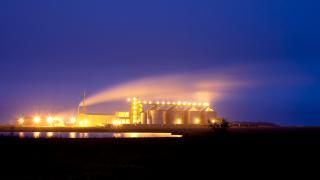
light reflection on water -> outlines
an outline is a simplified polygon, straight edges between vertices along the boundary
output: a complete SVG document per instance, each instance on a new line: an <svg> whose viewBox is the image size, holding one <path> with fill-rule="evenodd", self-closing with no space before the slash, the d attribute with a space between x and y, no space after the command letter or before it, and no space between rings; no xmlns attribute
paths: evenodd
<svg viewBox="0 0 320 180"><path fill-rule="evenodd" d="M179 138L183 136L181 135L174 135L171 133L164 133L144 132L127 132L123 133L115 132L0 132L0 136L14 137L23 138Z"/></svg>

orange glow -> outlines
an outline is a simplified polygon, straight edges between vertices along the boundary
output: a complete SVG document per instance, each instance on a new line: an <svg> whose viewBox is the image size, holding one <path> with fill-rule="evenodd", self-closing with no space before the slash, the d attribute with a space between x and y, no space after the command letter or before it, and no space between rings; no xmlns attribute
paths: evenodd
<svg viewBox="0 0 320 180"><path fill-rule="evenodd" d="M194 121L195 124L199 124L200 123L200 119L198 118L197 117Z"/></svg>
<svg viewBox="0 0 320 180"><path fill-rule="evenodd" d="M19 132L18 136L20 137L18 138L24 138L25 136L24 137L24 132Z"/></svg>
<svg viewBox="0 0 320 180"><path fill-rule="evenodd" d="M70 132L69 137L72 138L76 138L76 133L74 132Z"/></svg>
<svg viewBox="0 0 320 180"><path fill-rule="evenodd" d="M23 118L19 118L18 120L18 124L21 125L23 125L24 121L24 119Z"/></svg>
<svg viewBox="0 0 320 180"><path fill-rule="evenodd" d="M40 132L34 132L33 135L34 138L40 138Z"/></svg>
<svg viewBox="0 0 320 180"><path fill-rule="evenodd" d="M54 118L50 116L46 119L46 120L48 124L52 124L54 120Z"/></svg>
<svg viewBox="0 0 320 180"><path fill-rule="evenodd" d="M47 138L52 138L53 136L53 132L47 132Z"/></svg>
<svg viewBox="0 0 320 180"><path fill-rule="evenodd" d="M208 102L204 102L203 105L205 106L209 106L209 103Z"/></svg>
<svg viewBox="0 0 320 180"><path fill-rule="evenodd" d="M76 122L76 118L74 117L70 117L70 123L75 124Z"/></svg>
<svg viewBox="0 0 320 180"><path fill-rule="evenodd" d="M122 124L121 120L113 120L112 123L113 126L118 126L122 125Z"/></svg>
<svg viewBox="0 0 320 180"><path fill-rule="evenodd" d="M41 122L41 118L38 116L37 116L33 118L33 122L36 124L39 124Z"/></svg>
<svg viewBox="0 0 320 180"><path fill-rule="evenodd" d="M89 121L86 119L82 120L79 121L79 126L82 127L88 127L89 125Z"/></svg>
<svg viewBox="0 0 320 180"><path fill-rule="evenodd" d="M89 134L87 133L79 133L80 138L88 138L89 136Z"/></svg>

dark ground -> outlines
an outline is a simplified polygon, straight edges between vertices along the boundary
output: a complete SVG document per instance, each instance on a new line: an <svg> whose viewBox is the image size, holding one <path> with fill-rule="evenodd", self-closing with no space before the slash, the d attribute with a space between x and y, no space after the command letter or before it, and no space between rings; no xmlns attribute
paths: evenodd
<svg viewBox="0 0 320 180"><path fill-rule="evenodd" d="M187 179L191 177L197 177L191 179L221 179L216 177L231 177L260 179L261 177L278 179L282 174L286 177L307 177L313 175L316 180L320 170L320 128L251 128L247 129L231 129L227 132L203 133L190 133L182 138L142 139L23 139L4 137L0 138L1 169L0 179L111 179L118 179L122 178L131 179L169 179L174 176L180 179Z"/></svg>

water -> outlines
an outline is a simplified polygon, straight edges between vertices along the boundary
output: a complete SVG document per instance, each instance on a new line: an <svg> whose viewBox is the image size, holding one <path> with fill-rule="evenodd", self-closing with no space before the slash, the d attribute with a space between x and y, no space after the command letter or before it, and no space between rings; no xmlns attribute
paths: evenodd
<svg viewBox="0 0 320 180"><path fill-rule="evenodd" d="M25 138L179 138L183 136L181 135L173 135L172 133L168 133L140 132L126 132L122 133L114 132L0 132L0 136L12 137Z"/></svg>

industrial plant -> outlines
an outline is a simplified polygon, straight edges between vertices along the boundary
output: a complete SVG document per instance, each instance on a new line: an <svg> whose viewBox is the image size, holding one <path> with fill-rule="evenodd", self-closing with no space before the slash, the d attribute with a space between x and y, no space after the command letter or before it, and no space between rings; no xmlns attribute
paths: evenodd
<svg viewBox="0 0 320 180"><path fill-rule="evenodd" d="M43 117L39 115L32 117L22 117L17 120L17 125L22 126L34 126L53 127L51 126L60 127L66 126L73 127L99 127L114 125L112 126L129 125L205 125L217 123L222 120L217 115L216 111L212 108L208 102L197 102L175 101L160 101L142 100L135 97L127 99L130 108L129 112L115 112L115 114L93 114L87 113L86 100L85 102L85 96L78 108L78 114L74 117L63 117L53 116Z"/></svg>

